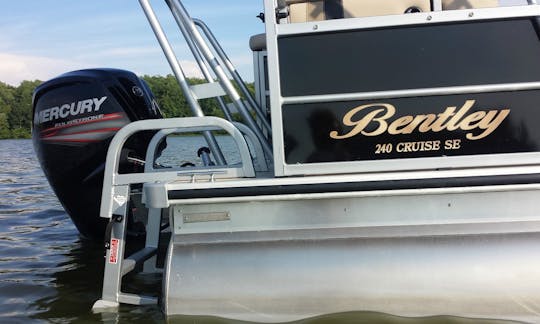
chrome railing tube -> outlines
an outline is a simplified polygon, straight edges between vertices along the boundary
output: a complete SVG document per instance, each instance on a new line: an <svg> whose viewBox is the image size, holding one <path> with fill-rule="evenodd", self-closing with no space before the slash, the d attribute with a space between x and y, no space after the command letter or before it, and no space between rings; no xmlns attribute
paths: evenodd
<svg viewBox="0 0 540 324"><path fill-rule="evenodd" d="M193 113L197 117L203 117L204 114L198 102L194 97L188 84L184 73L164 32L148 0L139 0L139 1L144 12L158 41L177 80ZM210 131L205 131L203 134L218 164L222 165L226 165L226 161L213 135Z"/></svg>
<svg viewBox="0 0 540 324"><path fill-rule="evenodd" d="M177 11L173 10L169 1L166 1L181 32L185 39L188 46L193 54L194 57L201 70L202 74L209 83L214 83L215 81L210 71L208 64L202 55L191 37L189 37L189 34L181 18L178 14ZM224 114L226 119L232 122L233 121L232 116L225 102L222 97L215 97L222 110Z"/></svg>
<svg viewBox="0 0 540 324"><path fill-rule="evenodd" d="M271 126L266 117L265 114L260 107L256 102L247 88L242 78L215 37L211 31L206 24L202 21L198 19L193 19L194 24L200 28L204 33L206 37L214 48L216 52L226 67L233 78L237 83L249 104L256 113L266 131L271 135Z"/></svg>
<svg viewBox="0 0 540 324"><path fill-rule="evenodd" d="M239 95L216 58L208 46L183 5L180 0L165 0L170 2L172 10L176 10L179 16L187 28L190 34L203 55L209 63L214 72L218 78L223 88L232 101L233 102L247 124L255 133L259 139L267 157L271 158L273 155L272 149L268 141L265 137L262 130L258 126L245 105L242 99Z"/></svg>

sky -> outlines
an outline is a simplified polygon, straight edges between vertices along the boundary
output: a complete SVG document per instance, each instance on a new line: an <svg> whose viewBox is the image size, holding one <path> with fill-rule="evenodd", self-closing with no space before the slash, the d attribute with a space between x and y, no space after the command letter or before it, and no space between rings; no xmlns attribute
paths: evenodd
<svg viewBox="0 0 540 324"><path fill-rule="evenodd" d="M65 72L80 69L102 67L118 68L132 71L139 75L170 75L171 70L137 0L63 0L11 1L3 0L0 15L0 81L16 86L23 80L47 80ZM264 24L255 16L264 9L262 0L237 0L233 1L213 0L183 0L192 17L202 19L209 26L235 66L246 81L253 81L252 56L248 43L250 36L264 32ZM177 26L163 0L152 0L151 3L176 52L178 58L188 76L200 76L192 56L184 42Z"/></svg>

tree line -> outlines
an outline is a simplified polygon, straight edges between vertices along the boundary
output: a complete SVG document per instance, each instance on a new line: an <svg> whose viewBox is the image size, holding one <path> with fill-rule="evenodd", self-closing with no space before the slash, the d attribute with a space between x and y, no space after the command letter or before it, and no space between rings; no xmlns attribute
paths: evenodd
<svg viewBox="0 0 540 324"><path fill-rule="evenodd" d="M33 81L22 81L18 87L14 87L0 81L0 139L9 138L26 138L30 137L30 133L32 116L32 105L31 103L33 90L42 82L38 80Z"/></svg>
<svg viewBox="0 0 540 324"><path fill-rule="evenodd" d="M32 96L34 89L43 82L35 79L34 81L23 81L16 87L9 85L0 81L0 139L21 138L30 138L32 125ZM141 78L146 81L150 87L165 117L181 117L192 116L191 111L183 94L174 76L170 75L166 76L151 76L145 75ZM200 101L201 107L206 115L210 115L222 117L224 116L217 101L213 99L205 99ZM206 82L205 80L192 78L189 80L190 84L198 84ZM248 89L253 92L254 84L248 84Z"/></svg>

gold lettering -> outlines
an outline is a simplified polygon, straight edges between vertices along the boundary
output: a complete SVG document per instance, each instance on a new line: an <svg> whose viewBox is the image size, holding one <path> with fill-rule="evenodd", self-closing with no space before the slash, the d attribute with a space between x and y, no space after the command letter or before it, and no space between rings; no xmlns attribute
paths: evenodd
<svg viewBox="0 0 540 324"><path fill-rule="evenodd" d="M445 147L444 145L445 150L455 150L460 149L461 145L461 140L459 139L455 139L453 140L446 140L445 143Z"/></svg>
<svg viewBox="0 0 540 324"><path fill-rule="evenodd" d="M341 134L336 130L330 131L329 136L334 139L343 139L350 138L359 134L367 136L376 136L386 132L391 135L404 134L410 134L416 131L423 133L430 132L440 132L445 130L452 131L458 130L471 131L479 128L482 132L476 135L472 132L466 133L466 138L470 140L477 140L487 137L497 129L510 113L510 109L483 111L478 111L468 114L469 110L474 106L476 100L467 100L460 109L456 112L457 106L447 107L444 112L437 115L435 114L418 115L414 116L410 115L401 116L393 121L388 120L396 114L396 109L393 105L385 103L378 103L362 105L354 108L345 114L342 121L344 125L353 128L347 133ZM397 151L406 151L418 150L407 143L406 143L399 143ZM440 143L434 142L433 149L439 149ZM362 116L362 112L372 107L366 114Z"/></svg>
<svg viewBox="0 0 540 324"><path fill-rule="evenodd" d="M449 118L453 116L456 109L456 107L447 107L445 111L442 113L438 115L438 119L431 125L431 130L434 132L439 132L445 129L445 125L443 125L447 120Z"/></svg>
<svg viewBox="0 0 540 324"><path fill-rule="evenodd" d="M467 139L474 140L485 138L498 128L500 125L509 114L511 109L504 109L499 111L495 110L490 110L486 115L478 124L478 128L486 130L484 132L476 136L469 132L466 136Z"/></svg>
<svg viewBox="0 0 540 324"><path fill-rule="evenodd" d="M424 121L419 127L419 131L423 133L427 132L431 130L431 125L437 116L434 114L429 114L427 115L420 115L415 118L415 119L421 117L425 120Z"/></svg>
<svg viewBox="0 0 540 324"><path fill-rule="evenodd" d="M387 129L388 125L386 120L394 115L396 110L394 106L390 104L380 103L368 104L357 107L349 111L343 118L343 124L347 126L355 126L348 134L339 135L337 131L330 131L329 136L334 139L344 139L352 137L360 133L366 136L375 136L384 133ZM374 110L368 113L362 118L356 121L352 121L352 117L359 112L367 108L375 107L379 107L382 106L383 108ZM379 124L376 130L369 132L363 130L373 121ZM383 116L377 116L382 112Z"/></svg>
<svg viewBox="0 0 540 324"><path fill-rule="evenodd" d="M433 150L439 150L440 148L440 146L441 142L439 141L434 141L433 144L434 144L433 146Z"/></svg>
<svg viewBox="0 0 540 324"><path fill-rule="evenodd" d="M405 143L405 147L404 151L407 152L411 152L412 150L412 144L411 142L407 142Z"/></svg>
<svg viewBox="0 0 540 324"><path fill-rule="evenodd" d="M460 128L458 121L459 123L459 121L475 103L475 100L467 100L460 110L449 120L446 126L446 129L450 131L454 131Z"/></svg>
<svg viewBox="0 0 540 324"><path fill-rule="evenodd" d="M406 126L412 122L414 118L413 116L404 116L402 117L397 119L389 125L388 129L388 133L391 134L402 134L404 128L400 130L399 127Z"/></svg>
<svg viewBox="0 0 540 324"><path fill-rule="evenodd" d="M476 123L473 122L481 121L486 116L486 112L484 111L479 111L471 114L466 117L462 120L460 124L460 128L464 130L470 130L474 129L478 127L479 123L474 124Z"/></svg>
<svg viewBox="0 0 540 324"><path fill-rule="evenodd" d="M435 117L435 115L431 114L427 115L418 115L414 117L412 122L406 127L404 128L400 134L410 134L421 124L425 127L431 122L432 122ZM431 119L431 121L428 120Z"/></svg>

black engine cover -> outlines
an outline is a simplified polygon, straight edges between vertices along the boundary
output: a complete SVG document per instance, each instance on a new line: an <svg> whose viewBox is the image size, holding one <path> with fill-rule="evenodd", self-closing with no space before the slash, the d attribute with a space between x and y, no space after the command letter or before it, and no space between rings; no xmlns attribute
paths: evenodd
<svg viewBox="0 0 540 324"><path fill-rule="evenodd" d="M161 113L147 84L131 72L113 69L92 69L70 72L44 83L35 90L33 100L33 143L41 166L51 186L62 204L83 237L94 239L98 239L103 237L107 220L99 217L104 166L108 147L112 138L119 129L130 122L143 119L162 118ZM127 141L124 149L129 155L145 159L146 146L154 132L138 133ZM137 167L124 162L121 166L124 172Z"/></svg>

